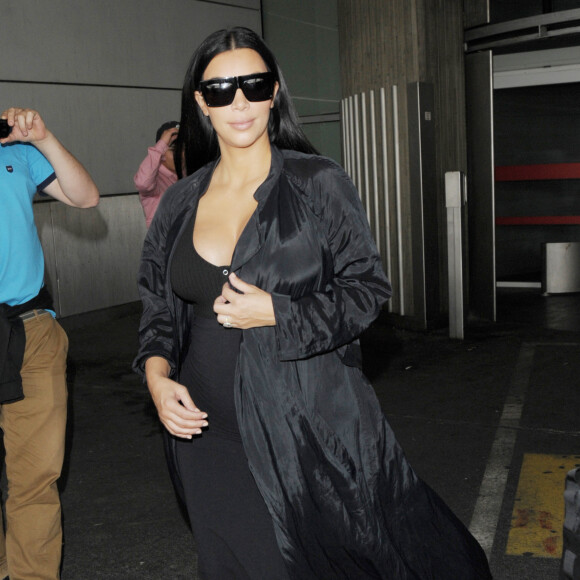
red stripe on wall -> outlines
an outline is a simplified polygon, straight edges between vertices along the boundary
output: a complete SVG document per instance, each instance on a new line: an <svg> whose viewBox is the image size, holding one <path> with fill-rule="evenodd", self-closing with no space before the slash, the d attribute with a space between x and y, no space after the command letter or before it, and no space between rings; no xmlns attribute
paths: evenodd
<svg viewBox="0 0 580 580"><path fill-rule="evenodd" d="M543 180L558 179L575 179L580 178L580 163L558 163L554 164L539 164L531 165L501 166L495 167L495 181L501 181Z"/></svg>
<svg viewBox="0 0 580 580"><path fill-rule="evenodd" d="M495 221L496 225L576 225L580 225L580 216L527 216L525 217L496 217Z"/></svg>

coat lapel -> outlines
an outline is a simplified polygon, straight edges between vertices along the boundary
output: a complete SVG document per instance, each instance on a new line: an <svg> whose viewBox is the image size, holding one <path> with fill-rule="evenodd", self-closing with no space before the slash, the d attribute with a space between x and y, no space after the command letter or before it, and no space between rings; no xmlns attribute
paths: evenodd
<svg viewBox="0 0 580 580"><path fill-rule="evenodd" d="M258 253L264 242L266 233L265 230L266 219L263 219L263 212L267 210L267 202L272 196L282 169L283 161L283 156L277 148L272 145L272 157L271 168L268 177L257 190L254 196L258 202L258 206L245 227L235 247L231 267L233 271L237 271L252 258Z"/></svg>

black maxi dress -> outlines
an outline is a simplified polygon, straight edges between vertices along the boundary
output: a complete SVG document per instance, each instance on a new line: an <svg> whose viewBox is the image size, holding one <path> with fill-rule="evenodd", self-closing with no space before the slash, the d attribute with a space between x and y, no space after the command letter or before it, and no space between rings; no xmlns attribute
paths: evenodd
<svg viewBox="0 0 580 580"><path fill-rule="evenodd" d="M213 304L230 272L229 266L215 266L198 255L192 243L195 214L178 243L171 266L171 280L174 291L179 297L193 304L195 314L189 347L180 372L180 383L187 387L193 400L199 409L208 413L208 426L201 435L189 440L181 440L176 443L176 460L184 491L184 498L197 545L199 573L204 580L285 580L288 576L276 541L271 517L250 472L239 432L234 400L234 379L241 337L240 329L226 329L217 322Z"/></svg>

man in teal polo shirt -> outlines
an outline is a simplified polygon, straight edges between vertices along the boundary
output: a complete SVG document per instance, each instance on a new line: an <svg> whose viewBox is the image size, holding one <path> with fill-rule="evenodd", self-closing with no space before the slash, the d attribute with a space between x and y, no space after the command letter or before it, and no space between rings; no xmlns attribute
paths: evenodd
<svg viewBox="0 0 580 580"><path fill-rule="evenodd" d="M63 464L67 405L66 375L67 336L54 317L51 297L44 285L44 257L33 215L33 198L36 192L43 192L68 205L80 208L95 207L100 199L98 189L85 169L46 127L39 113L31 109L9 108L0 115L8 123L9 136L0 139L0 427L3 431L8 494L5 504L6 531L4 535L0 524L0 578L39 579L55 580L59 578L62 539L60 501L57 486Z"/></svg>

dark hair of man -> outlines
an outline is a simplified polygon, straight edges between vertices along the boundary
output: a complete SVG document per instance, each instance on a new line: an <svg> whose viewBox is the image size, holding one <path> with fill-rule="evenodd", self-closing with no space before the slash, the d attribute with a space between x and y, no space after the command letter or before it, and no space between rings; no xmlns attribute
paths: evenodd
<svg viewBox="0 0 580 580"><path fill-rule="evenodd" d="M207 163L216 159L219 155L218 139L209 119L203 114L195 99L195 91L199 89L199 84L208 65L215 56L233 49L250 48L260 55L269 71L273 72L279 86L270 115L268 127L270 142L281 149L290 149L307 153L317 153L300 128L287 86L275 57L257 33L244 27L235 27L230 29L219 30L206 38L192 56L184 81L182 93L180 129L174 153L177 176L190 175Z"/></svg>
<svg viewBox="0 0 580 580"><path fill-rule="evenodd" d="M169 129L180 126L178 121L169 121L164 123L163 123L158 129L156 133L155 143L157 143L160 139L164 132Z"/></svg>

